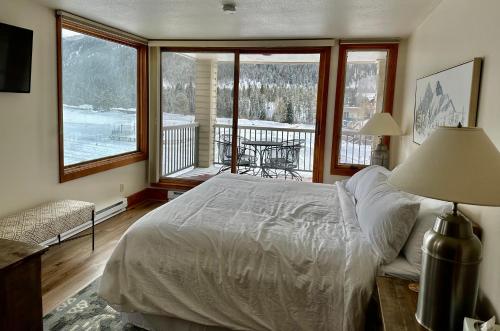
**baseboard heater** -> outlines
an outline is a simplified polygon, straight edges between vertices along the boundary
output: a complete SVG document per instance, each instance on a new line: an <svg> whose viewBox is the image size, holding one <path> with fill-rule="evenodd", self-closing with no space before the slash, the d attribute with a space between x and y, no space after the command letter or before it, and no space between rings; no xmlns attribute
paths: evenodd
<svg viewBox="0 0 500 331"><path fill-rule="evenodd" d="M127 207L127 199L123 198L118 201L100 209L95 211L95 225L96 225L120 213L125 211ZM75 228L61 234L60 238L63 240L67 239L83 231L92 227L92 223L90 219L89 221ZM42 245L50 245L54 244L58 242L58 238L55 237L42 243Z"/></svg>

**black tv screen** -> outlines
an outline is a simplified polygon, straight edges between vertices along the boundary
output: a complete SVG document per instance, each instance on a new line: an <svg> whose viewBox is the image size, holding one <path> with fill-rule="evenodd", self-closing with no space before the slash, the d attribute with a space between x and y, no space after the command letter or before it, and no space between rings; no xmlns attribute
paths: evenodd
<svg viewBox="0 0 500 331"><path fill-rule="evenodd" d="M31 71L32 51L33 31L27 29L21 28L6 24L0 23L0 92L11 92L30 93Z"/></svg>

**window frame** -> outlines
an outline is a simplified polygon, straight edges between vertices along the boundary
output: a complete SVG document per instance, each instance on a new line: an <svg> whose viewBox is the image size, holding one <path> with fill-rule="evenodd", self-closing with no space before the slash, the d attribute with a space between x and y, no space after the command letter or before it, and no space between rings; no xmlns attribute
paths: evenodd
<svg viewBox="0 0 500 331"><path fill-rule="evenodd" d="M238 134L239 102L240 64L240 55L247 54L273 53L278 54L311 54L318 53L320 57L318 77L318 85L316 109L315 140L313 160L315 165L312 176L312 182L317 183L322 183L324 175L325 150L326 138L326 125L327 119L330 66L332 46L292 46L270 47L252 47L248 46L234 47L201 47L165 46L160 48L160 54L159 85L161 90L162 73L161 62L161 54L164 52L205 52L210 53L217 52L234 54L233 116L232 125L232 155L236 154L237 145L236 141ZM152 183L153 186L158 187L184 190L193 188L205 181L196 179L161 177L161 174L158 183ZM237 167L236 162L236 158L232 158L231 163L231 173L235 173ZM159 143L158 152L161 157L162 154L161 140ZM160 119L162 115L161 103L161 91L160 94ZM160 169L162 160L160 156L157 165ZM160 131L162 123L162 119L160 122Z"/></svg>
<svg viewBox="0 0 500 331"><path fill-rule="evenodd" d="M382 112L387 112L392 114L393 108L397 63L398 51L399 43L377 43L357 44L341 43L339 47L338 64L338 68L337 73L333 127L332 152L330 172L331 175L352 176L358 171L366 167L365 165L345 164L341 164L339 161L343 115L345 86L345 78L347 59L347 55L349 51L387 51L387 66L384 96L384 104ZM387 135L384 139L384 143L389 145L390 139Z"/></svg>
<svg viewBox="0 0 500 331"><path fill-rule="evenodd" d="M79 21L70 20L57 14L56 21L57 63L57 87L58 109L58 129L59 151L59 182L61 183L86 176L131 164L140 161L147 160L148 156L148 46L142 43L118 35ZM62 29L67 29L101 39L132 47L137 50L137 131L137 149L134 151L96 159L66 166L64 164L64 134L63 111L63 100L62 53Z"/></svg>

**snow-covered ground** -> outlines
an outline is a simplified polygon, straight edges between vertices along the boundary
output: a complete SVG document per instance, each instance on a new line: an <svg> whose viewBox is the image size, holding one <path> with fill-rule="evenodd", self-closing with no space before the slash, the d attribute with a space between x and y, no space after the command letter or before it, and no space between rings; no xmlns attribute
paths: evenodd
<svg viewBox="0 0 500 331"><path fill-rule="evenodd" d="M102 112L94 111L88 107L75 107L64 105L63 111L64 129L64 164L69 165L133 151L137 150L135 129L136 125L136 114L128 110L114 110L106 112Z"/></svg>
<svg viewBox="0 0 500 331"><path fill-rule="evenodd" d="M310 124L291 124L271 121L242 119L240 118L238 121L239 126L267 127L278 128L306 129L315 129L315 126ZM163 112L163 126L170 126L187 124L195 122L195 115L188 115L174 114ZM232 125L232 118L224 118L216 117L216 124L227 125Z"/></svg>

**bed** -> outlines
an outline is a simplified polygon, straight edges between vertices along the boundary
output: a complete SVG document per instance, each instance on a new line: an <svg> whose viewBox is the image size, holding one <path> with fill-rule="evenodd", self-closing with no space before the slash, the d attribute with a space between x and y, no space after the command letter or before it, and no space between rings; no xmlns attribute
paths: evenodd
<svg viewBox="0 0 500 331"><path fill-rule="evenodd" d="M384 261L358 220L358 205L355 197L344 181L333 185L280 181L241 175L221 174L148 214L132 225L120 240L108 262L100 282L99 295L122 314L124 320L151 330L357 330L363 329L365 311L371 295L375 277ZM412 222L408 230L404 242L413 226Z"/></svg>

